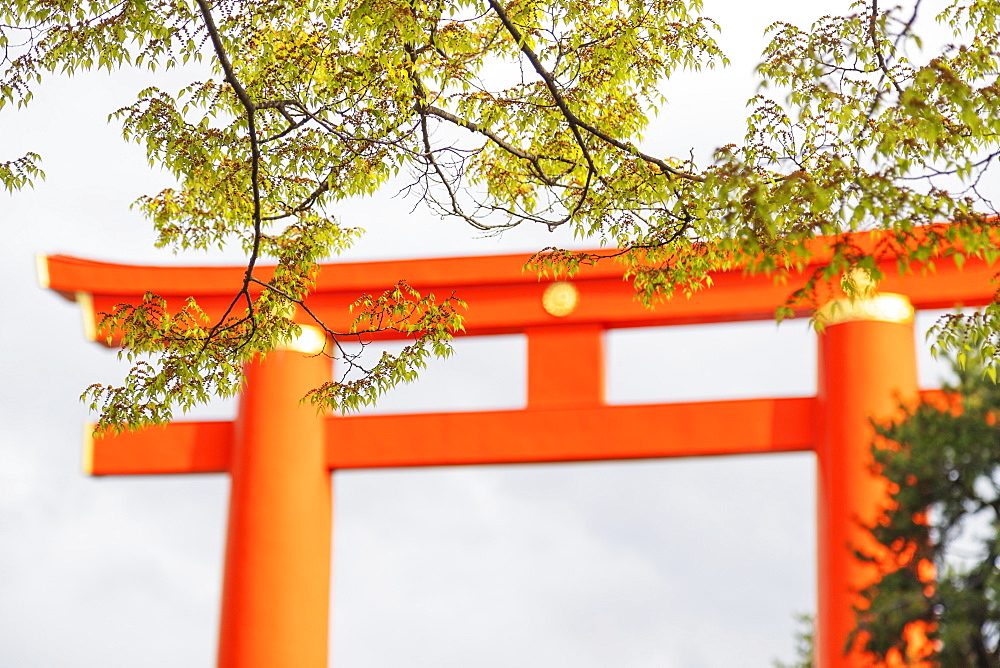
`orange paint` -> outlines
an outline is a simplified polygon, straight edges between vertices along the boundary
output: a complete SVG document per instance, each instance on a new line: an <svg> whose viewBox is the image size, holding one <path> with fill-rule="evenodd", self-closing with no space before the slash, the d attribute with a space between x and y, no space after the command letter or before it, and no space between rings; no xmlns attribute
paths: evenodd
<svg viewBox="0 0 1000 668"><path fill-rule="evenodd" d="M881 510L890 505L888 481L871 473L873 430L869 418L881 420L898 417L900 403L913 404L919 398L913 324L859 320L830 326L820 338L817 453L818 475L818 598L816 646L817 664L824 667L847 666L860 668L878 665L855 647L845 656L847 639L856 622L853 607L863 605L858 592L879 578L879 565L858 561L851 550L858 549L868 554L887 556L862 525L873 526ZM890 657L889 666L896 662Z"/></svg>
<svg viewBox="0 0 1000 668"><path fill-rule="evenodd" d="M709 402L476 412L335 417L325 417L326 466L330 469L502 464L521 462L569 462L598 460L713 456L814 450L816 406L815 398L783 398ZM88 446L89 475L129 475L227 472L234 424L226 422L175 422L161 427L97 439ZM406 439L374 440L369 436L380 430L409 435ZM922 400L946 400L938 390L921 391ZM662 438L651 437L650 425L658 425Z"/></svg>
<svg viewBox="0 0 1000 668"><path fill-rule="evenodd" d="M564 325L526 329L528 344L528 406L532 408L595 407L603 404L604 388L603 329L595 325Z"/></svg>
<svg viewBox="0 0 1000 668"><path fill-rule="evenodd" d="M330 418L327 424L327 461L331 469L500 464L538 462L559 462L725 455L776 452L808 451L812 449L814 402L813 398L785 398L711 402L476 412L363 416ZM406 438L372 439L374 433L407 434Z"/></svg>
<svg viewBox="0 0 1000 668"><path fill-rule="evenodd" d="M182 473L227 473L234 440L234 424L225 422L174 422L167 425L102 437L89 436L93 426L88 426L85 472L92 475L177 474Z"/></svg>
<svg viewBox="0 0 1000 668"><path fill-rule="evenodd" d="M327 666L332 511L331 482L324 447L324 418L311 406L298 401L308 390L330 379L329 359L291 351L277 351L247 368L247 384L242 398L230 466L231 484L218 664L222 668L273 668L279 666L318 668Z"/></svg>
<svg viewBox="0 0 1000 668"><path fill-rule="evenodd" d="M585 268L572 281L580 292L579 307L558 322L542 306L542 296L549 283L522 269L530 256L516 255L323 265L308 304L335 331L347 331L354 318L348 307L363 293L379 294L404 278L416 289L442 296L455 292L470 305L466 315L466 334L475 335L522 332L529 328L557 325L594 325L604 328L760 320L770 320L809 271L817 267L827 254L820 251L803 273L791 276L787 284L776 284L770 276L748 276L741 270L711 273L712 287L687 298L681 296L649 310L636 300L633 287L622 279L620 267L611 261ZM39 272L46 286L73 300L79 292L92 296L93 307L88 315L89 328L95 331L99 313L112 311L119 302L136 303L147 290L164 297L172 307L182 306L185 298L193 295L209 315L218 316L229 305L245 269L237 267L137 267L88 261L62 255L39 259ZM905 294L917 309L950 308L956 304L981 305L993 299L996 289L991 282L997 270L978 258L969 258L961 270L950 260L939 261L934 272L923 276L918 273L898 274L895 255L885 252L879 264L886 276L879 286L883 291ZM861 247L876 247L876 234L857 235ZM262 279L274 268L261 267ZM818 252L824 240L814 242ZM799 312L808 316L808 307Z"/></svg>
<svg viewBox="0 0 1000 668"><path fill-rule="evenodd" d="M363 292L378 294L402 278L423 292L456 293L468 303L466 334L525 333L528 339L528 405L525 410L352 417L321 416L298 399L329 378L329 360L281 350L247 368L247 382L236 423L183 423L94 440L88 451L88 471L95 474L228 472L232 479L219 655L220 667L326 666L330 579L331 469L597 460L816 450L818 463L819 607L817 614L817 665L821 668L873 666L860 652L842 655L859 589L874 580L877 568L855 561L849 547L874 548L856 519L869 523L888 501L886 482L870 474L871 417L895 416L898 403L918 397L912 324L858 320L829 326L820 339L820 384L818 397L628 406L604 405L603 338L607 328L769 319L794 287L736 270L712 274L713 288L648 309L640 305L613 262L585 268L572 281L578 296L571 309L555 314L543 306L543 294L550 283L522 270L528 255L497 256L322 266L308 306L333 329L346 330L352 319L347 307ZM38 260L42 284L82 304L87 331L100 340L99 315L121 303L136 303L148 289L176 305L192 295L210 315L222 312L239 286L243 267L130 267L55 256ZM881 289L906 295L917 309L982 304L992 299L994 267L971 257L961 271L947 260L931 276L897 275L893 253L879 255L885 275ZM918 656L929 648L923 626L907 628L911 650ZM885 235L866 233L852 237L859 248L873 251L886 243ZM817 239L811 269L828 257L827 240ZM395 434L379 440L372 434Z"/></svg>

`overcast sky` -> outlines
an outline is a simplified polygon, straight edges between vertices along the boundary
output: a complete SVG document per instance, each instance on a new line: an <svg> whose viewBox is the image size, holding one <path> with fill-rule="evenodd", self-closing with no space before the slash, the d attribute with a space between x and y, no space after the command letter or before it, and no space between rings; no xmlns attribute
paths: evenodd
<svg viewBox="0 0 1000 668"><path fill-rule="evenodd" d="M774 658L792 659L795 612L813 611L815 603L814 461L811 454L685 460L338 473L335 477L334 575L332 657L337 668L433 667L676 667L769 666ZM78 307L36 286L34 254L65 253L99 260L138 263L240 262L235 253L176 257L153 248L150 227L128 204L141 194L158 190L167 180L147 167L141 148L125 144L105 118L146 84L143 76L129 73L51 80L26 112L0 111L0 161L34 150L43 154L48 180L33 191L0 196L0 279L0 406L0 666L209 666L214 664L228 483L224 476L89 479L80 473L82 427L88 416L77 397L88 384L121 377L113 353L84 340ZM815 337L802 322L623 331L608 336L608 400L618 403L815 394ZM703 154L742 136L743 103L754 91L753 71L765 24L778 19L806 24L823 11L840 11L835 3L718 1L704 10L723 25L723 46L735 62L728 71L682 76L666 90L673 102L649 140L660 149ZM501 238L482 239L459 223L438 220L387 192L340 210L345 222L367 228L370 234L343 261L528 251L569 240L537 230L516 230ZM523 338L460 341L459 354L386 402L383 411L495 408L524 405ZM202 409L195 417L232 417L231 404ZM924 363L921 381L932 386L940 372Z"/></svg>

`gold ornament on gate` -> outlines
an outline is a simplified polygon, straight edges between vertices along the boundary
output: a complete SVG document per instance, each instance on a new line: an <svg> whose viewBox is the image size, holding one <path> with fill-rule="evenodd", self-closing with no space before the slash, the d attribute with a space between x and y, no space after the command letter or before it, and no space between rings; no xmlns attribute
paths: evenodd
<svg viewBox="0 0 1000 668"><path fill-rule="evenodd" d="M545 311L554 316L559 317L565 317L575 310L579 301L579 291L572 283L564 281L559 281L551 284L545 289L542 299L542 304Z"/></svg>

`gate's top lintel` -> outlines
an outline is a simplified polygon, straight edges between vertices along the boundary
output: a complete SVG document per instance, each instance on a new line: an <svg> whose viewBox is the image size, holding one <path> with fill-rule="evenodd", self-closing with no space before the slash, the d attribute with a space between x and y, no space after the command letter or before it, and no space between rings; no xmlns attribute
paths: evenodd
<svg viewBox="0 0 1000 668"><path fill-rule="evenodd" d="M623 280L621 267L612 261L586 266L571 280L577 292L572 310L564 313L545 308L545 290L553 283L523 269L531 257L527 254L329 264L321 266L308 306L330 326L345 332L352 319L347 307L364 293L379 294L402 279L423 293L432 292L440 297L454 292L470 305L466 314L466 333L475 335L523 332L532 328L586 324L609 328L758 320L771 319L796 287L796 275L804 282L808 272L824 262L829 241L816 239L812 264L782 284L767 275L749 275L740 270L712 273L712 286L689 297L678 296L649 310L635 299L633 286ZM223 311L240 285L245 267L176 267L123 265L55 255L39 258L39 280L42 285L83 303L87 332L96 333L96 318L121 303L139 300L148 291L163 296L173 305L192 295L209 314ZM885 275L879 290L905 295L916 309L980 305L992 299L996 290L990 282L997 271L980 259L968 258L961 270L950 260L940 261L928 277L916 271L900 275L892 252L878 255ZM879 236L873 233L853 235L855 246L875 248ZM267 280L273 268L261 267L260 279ZM799 314L810 314L805 306Z"/></svg>

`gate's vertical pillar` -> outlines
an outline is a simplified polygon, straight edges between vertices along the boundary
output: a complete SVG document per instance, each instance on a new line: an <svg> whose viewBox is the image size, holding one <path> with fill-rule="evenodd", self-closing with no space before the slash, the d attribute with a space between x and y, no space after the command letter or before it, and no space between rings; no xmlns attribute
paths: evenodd
<svg viewBox="0 0 1000 668"><path fill-rule="evenodd" d="M852 608L860 599L856 592L877 579L877 566L860 562L853 556L853 547L868 551L875 542L858 523L871 525L888 500L887 482L870 471L873 432L869 418L884 419L898 415L898 403L916 400L918 390L912 307L906 298L899 295L881 294L855 300L839 300L822 309L818 317L826 326L819 343L819 432L817 440L818 488L818 601L815 655L819 668L874 666L871 659L854 650L845 657L846 641L856 621Z"/></svg>
<svg viewBox="0 0 1000 668"><path fill-rule="evenodd" d="M231 485L218 665L224 668L325 668L328 663L328 634L332 508L331 477L324 456L324 419L311 404L299 402L306 392L330 379L330 360L305 344L279 350L246 367L247 380L240 406L231 465ZM316 335L318 330L303 327L305 335Z"/></svg>
<svg viewBox="0 0 1000 668"><path fill-rule="evenodd" d="M528 340L528 405L532 408L560 408L602 405L604 398L603 330L595 325L570 326L543 328L529 328L526 332Z"/></svg>

